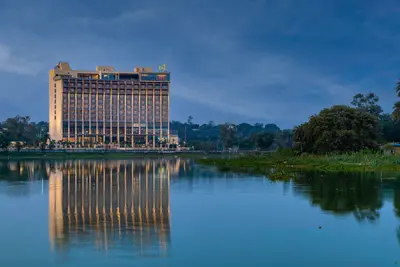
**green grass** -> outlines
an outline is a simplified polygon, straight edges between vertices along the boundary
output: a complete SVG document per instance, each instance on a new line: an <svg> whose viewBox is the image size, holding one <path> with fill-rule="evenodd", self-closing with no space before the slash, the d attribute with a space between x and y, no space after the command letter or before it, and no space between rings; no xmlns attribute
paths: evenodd
<svg viewBox="0 0 400 267"><path fill-rule="evenodd" d="M400 171L400 155L384 155L380 153L362 152L349 154L333 155L310 155L308 154L297 156L290 152L286 151L259 155L246 155L228 159L223 158L207 159L199 159L197 162L208 165L214 165L218 167L222 170L240 171L260 173L266 173L271 167L279 169L307 170L328 171Z"/></svg>

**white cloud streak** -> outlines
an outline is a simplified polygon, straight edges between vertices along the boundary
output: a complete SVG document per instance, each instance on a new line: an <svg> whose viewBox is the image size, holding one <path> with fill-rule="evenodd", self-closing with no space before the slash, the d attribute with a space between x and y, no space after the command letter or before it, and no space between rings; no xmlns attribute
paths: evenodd
<svg viewBox="0 0 400 267"><path fill-rule="evenodd" d="M37 62L32 62L25 59L15 54L13 54L10 48L0 43L0 71L8 72L25 75L36 75L40 72L41 68L41 64Z"/></svg>

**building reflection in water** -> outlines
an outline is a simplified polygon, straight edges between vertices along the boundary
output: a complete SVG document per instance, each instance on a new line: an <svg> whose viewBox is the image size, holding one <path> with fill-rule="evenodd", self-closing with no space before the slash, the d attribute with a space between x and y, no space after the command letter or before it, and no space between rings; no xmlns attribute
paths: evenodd
<svg viewBox="0 0 400 267"><path fill-rule="evenodd" d="M124 249L133 249L131 252L137 255L154 256L166 255L170 237L170 202L169 198L170 186L170 170L174 169L169 160L117 160L107 161L85 160L58 162L49 170L49 232L52 251L56 249L60 251L67 250L75 245L80 246L92 243L99 249L109 250L113 248Z"/></svg>

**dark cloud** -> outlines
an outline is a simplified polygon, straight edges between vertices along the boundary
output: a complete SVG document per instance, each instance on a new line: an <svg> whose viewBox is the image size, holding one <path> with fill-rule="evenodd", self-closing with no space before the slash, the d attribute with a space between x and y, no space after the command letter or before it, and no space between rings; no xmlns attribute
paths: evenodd
<svg viewBox="0 0 400 267"><path fill-rule="evenodd" d="M225 0L217 1L185 1L181 0L121 1L107 2L87 1L13 0L4 4L0 10L0 77L2 81L0 104L0 114L4 117L11 113L29 114L38 119L47 119L47 71L60 60L69 61L74 69L91 69L98 65L112 65L121 70L131 70L136 66L155 66L165 62L172 73L172 119L185 119L191 114L198 122L215 121L258 121L266 123L273 122L290 127L305 120L323 107L351 102L351 96L357 92L375 91L381 97L386 109L390 109L394 96L393 85L397 78L399 58L397 54L400 21L398 17L399 4L394 0L342 1L297 1L293 0L271 1L266 0L240 1Z"/></svg>

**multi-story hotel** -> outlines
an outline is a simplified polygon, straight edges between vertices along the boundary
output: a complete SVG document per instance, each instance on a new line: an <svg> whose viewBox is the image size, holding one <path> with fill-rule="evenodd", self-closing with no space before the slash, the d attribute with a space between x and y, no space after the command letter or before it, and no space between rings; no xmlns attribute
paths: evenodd
<svg viewBox="0 0 400 267"><path fill-rule="evenodd" d="M98 66L95 71L72 70L67 62L61 62L49 73L49 132L50 138L56 141L61 141L88 146L95 144L128 144L134 146L139 144L154 147L161 143L166 142L170 139L169 132L169 95L170 73L165 71L165 65L160 67L158 72L153 72L151 68L136 68L131 72L118 72L111 66Z"/></svg>

